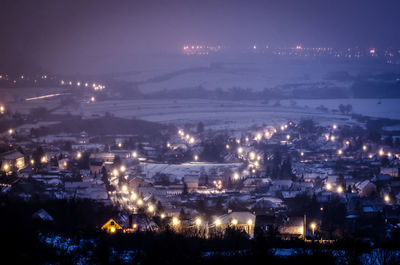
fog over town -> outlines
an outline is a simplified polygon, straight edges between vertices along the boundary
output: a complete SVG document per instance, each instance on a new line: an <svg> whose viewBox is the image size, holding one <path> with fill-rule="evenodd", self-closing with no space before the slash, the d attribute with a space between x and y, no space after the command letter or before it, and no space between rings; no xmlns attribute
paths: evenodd
<svg viewBox="0 0 400 265"><path fill-rule="evenodd" d="M4 0L0 4L0 199L2 238L7 244L3 256L4 264L266 264L400 264L400 37L398 33L400 2L394 0L378 1L279 0L202 0L94 1Z"/></svg>

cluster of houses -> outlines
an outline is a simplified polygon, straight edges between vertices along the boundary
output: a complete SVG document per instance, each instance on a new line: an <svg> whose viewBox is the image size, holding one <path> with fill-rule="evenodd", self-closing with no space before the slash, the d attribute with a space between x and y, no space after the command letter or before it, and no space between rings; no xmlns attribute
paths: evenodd
<svg viewBox="0 0 400 265"><path fill-rule="evenodd" d="M345 139L340 138L339 130L319 127L312 132L305 132L291 121L288 126L274 129L275 133L261 139L258 133L247 133L239 137L228 137L221 155L222 162L205 162L198 158L204 148L203 141L211 141L204 136L192 134L195 138L172 135L167 142L152 143L138 139L133 135L113 135L111 143L96 139L83 132L77 135L63 134L35 138L31 141L17 141L13 138L7 138L19 149L13 149L0 154L1 177L0 186L2 192L11 192L25 199L38 195L50 199L91 199L104 204L112 204L120 209L120 215L107 221L101 228L110 233L160 229L166 224L182 228L197 228L207 235L218 229L234 226L253 236L256 229L276 231L283 237L304 237L317 235L322 238L333 238L345 232L356 234L362 229L366 230L374 221L384 220L385 228L397 228L400 223L400 192L398 148L391 146L385 146L370 141L359 144L359 139L352 137ZM343 205L341 229L328 228L324 219L332 206L337 204ZM318 211L305 212L298 198L307 198L313 202ZM134 138L138 141L133 148L124 146ZM39 157L35 157L39 144L43 150ZM276 158L276 149L281 152L280 162ZM191 161L183 160L189 152L192 156ZM289 170L283 171L284 162Z"/></svg>

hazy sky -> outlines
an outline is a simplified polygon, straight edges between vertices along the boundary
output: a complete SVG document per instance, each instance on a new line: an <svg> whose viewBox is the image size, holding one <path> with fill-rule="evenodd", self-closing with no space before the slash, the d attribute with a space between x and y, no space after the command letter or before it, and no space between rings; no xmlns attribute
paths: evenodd
<svg viewBox="0 0 400 265"><path fill-rule="evenodd" d="M105 1L95 0L91 1L31 0L0 0L0 43L1 65L8 64L31 64L47 67L51 65L66 63L71 64L85 61L102 62L103 58L116 59L129 55L148 53L171 53L178 52L182 45L196 43L229 45L234 48L244 48L254 43L263 44L292 46L298 44L306 46L351 46L358 45L366 47L381 46L400 47L400 0L214 0L156 0L128 1L111 0Z"/></svg>

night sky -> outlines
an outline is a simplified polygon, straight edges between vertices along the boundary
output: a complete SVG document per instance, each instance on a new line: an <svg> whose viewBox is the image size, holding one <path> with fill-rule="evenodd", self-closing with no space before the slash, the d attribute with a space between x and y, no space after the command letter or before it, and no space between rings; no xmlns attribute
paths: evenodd
<svg viewBox="0 0 400 265"><path fill-rule="evenodd" d="M263 0L194 0L98 1L79 1L37 0L33 1L3 0L0 3L1 66L24 65L31 65L47 67L65 62L69 64L87 61L100 62L104 59L111 58L116 59L139 54L160 54L177 53L184 44L198 43L203 44L220 44L229 46L233 49L242 49L255 43L279 46L292 46L299 44L306 46L352 47L356 46L367 47L400 47L400 36L398 32L400 25L400 1L396 0Z"/></svg>

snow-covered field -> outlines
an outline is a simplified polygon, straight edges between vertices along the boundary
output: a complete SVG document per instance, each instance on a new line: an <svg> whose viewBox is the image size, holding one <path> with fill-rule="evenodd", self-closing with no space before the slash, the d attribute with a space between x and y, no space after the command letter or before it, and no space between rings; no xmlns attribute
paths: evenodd
<svg viewBox="0 0 400 265"><path fill-rule="evenodd" d="M115 116L127 118L136 118L160 123L173 124L196 123L200 121L204 122L208 129L246 129L254 125L275 125L285 123L289 120L299 120L303 118L312 118L322 123L329 122L351 122L348 117L330 112L326 113L311 108L284 106L276 107L274 102L266 104L260 101L235 101L203 100L190 99L186 100L134 100L106 101L95 104L82 104L80 109L60 109L57 113L62 113L69 112L83 115L88 118L97 115L103 115L107 112L114 114Z"/></svg>
<svg viewBox="0 0 400 265"><path fill-rule="evenodd" d="M375 117L400 118L400 113L399 100L395 99L386 99L381 101L381 104L377 104L378 100L374 99L348 99L326 100L285 100L280 102L280 106L275 106L276 101L271 101L267 103L260 101L231 101L188 99L186 100L114 100L99 102L95 104L82 104L79 109L59 109L59 113L69 112L83 115L88 118L94 115L103 115L107 112L114 114L115 116L127 118L136 118L156 122L175 124L180 125L186 123L196 123L200 121L204 122L208 129L246 129L254 125L278 125L286 122L290 120L298 121L304 118L311 118L322 124L342 123L352 124L356 122L348 116L341 115L337 110L340 104L352 104L353 108L353 113ZM319 111L315 108L322 105L328 108L328 112Z"/></svg>
<svg viewBox="0 0 400 265"><path fill-rule="evenodd" d="M213 163L191 162L193 163L173 164L168 164L146 163L141 163L143 171L147 176L151 178L155 176L156 174L161 172L168 175L169 174L173 175L176 179L180 180L184 177L190 177L194 176L197 178L203 171L205 174L209 174L213 171L218 172L223 172L229 169L233 172L237 170L240 167L241 163L225 163L221 164Z"/></svg>

